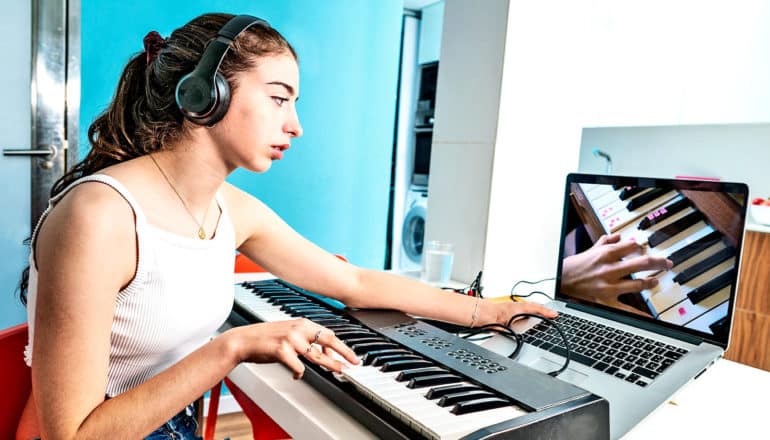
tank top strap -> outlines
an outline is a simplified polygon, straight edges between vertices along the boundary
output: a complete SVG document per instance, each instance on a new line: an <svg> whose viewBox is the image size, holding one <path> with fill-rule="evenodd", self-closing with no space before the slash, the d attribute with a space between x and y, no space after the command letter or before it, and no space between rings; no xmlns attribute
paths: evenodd
<svg viewBox="0 0 770 440"><path fill-rule="evenodd" d="M146 223L146 218L140 206L136 200L126 187L116 179L106 174L94 174L79 178L71 183L62 191L50 199L47 207L38 221L32 236L33 249L35 239L40 227L51 210L70 190L80 184L88 182L99 182L108 185L121 195L131 208L135 216L137 229L143 228Z"/></svg>

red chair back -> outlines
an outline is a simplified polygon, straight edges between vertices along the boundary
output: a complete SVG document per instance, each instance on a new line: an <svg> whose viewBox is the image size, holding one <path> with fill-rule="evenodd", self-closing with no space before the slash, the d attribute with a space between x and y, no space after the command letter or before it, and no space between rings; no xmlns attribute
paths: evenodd
<svg viewBox="0 0 770 440"><path fill-rule="evenodd" d="M0 390L4 396L0 400L0 439L11 439L15 437L16 430L23 410L31 391L31 376L30 369L24 362L24 349L27 343L28 335L28 327L26 323L0 330L0 358L2 362L2 368L0 372Z"/></svg>

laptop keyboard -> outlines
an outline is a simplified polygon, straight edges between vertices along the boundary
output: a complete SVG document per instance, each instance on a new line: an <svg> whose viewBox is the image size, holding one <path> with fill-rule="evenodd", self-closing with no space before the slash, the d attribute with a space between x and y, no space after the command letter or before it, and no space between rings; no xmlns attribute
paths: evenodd
<svg viewBox="0 0 770 440"><path fill-rule="evenodd" d="M572 360L623 380L645 387L675 362L687 353L687 350L612 327L561 312L556 321L569 340ZM544 322L541 322L523 334L525 342L540 348L566 357L566 349L563 341L556 329Z"/></svg>

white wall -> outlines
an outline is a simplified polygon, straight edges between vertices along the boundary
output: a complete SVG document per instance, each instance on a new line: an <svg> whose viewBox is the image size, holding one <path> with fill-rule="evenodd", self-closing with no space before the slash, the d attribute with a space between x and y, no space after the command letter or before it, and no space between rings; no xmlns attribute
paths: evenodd
<svg viewBox="0 0 770 440"><path fill-rule="evenodd" d="M477 39L501 34L480 31L472 17L479 14L463 0L447 0L436 124L452 125L452 132L480 132L497 123L495 134L477 140L474 152L441 138L448 147L431 168L431 208L428 213L428 236L439 232L450 235L438 238L474 245L458 247L455 264L468 266L453 270L453 278L468 282L467 274L483 264L488 294L505 294L515 280L553 277L556 265L563 181L567 172L577 170L583 127L598 127L769 122L770 114L770 2L758 0L736 2L718 1L544 0L536 2L477 2L475 9L506 11L507 27L503 27L504 57L497 118L488 119L496 100L486 95L499 68L498 62L462 68L487 72L481 81L448 81L446 57L472 47L483 52L500 46L499 41ZM446 98L442 87L453 87L455 93L464 97L481 87L480 106L462 110L443 106L467 105L470 99ZM466 230L441 226L435 216L447 216L454 197L454 215L470 216ZM465 180L452 180L436 166L471 175L477 182L468 187ZM472 208L488 207L487 213L474 211L465 205L471 191L478 201ZM469 21L449 20L459 12L471 16ZM489 194L483 193L485 179L490 179ZM463 120L460 114L479 113ZM456 226L459 220L442 218Z"/></svg>
<svg viewBox="0 0 770 440"><path fill-rule="evenodd" d="M442 34L440 62L437 85L435 119L432 142L428 208L425 239L449 241L455 244L455 255L452 278L467 283L473 280L483 263L489 204L490 183L500 95L508 0L490 0L479 2L472 0L446 0L444 10L444 26Z"/></svg>

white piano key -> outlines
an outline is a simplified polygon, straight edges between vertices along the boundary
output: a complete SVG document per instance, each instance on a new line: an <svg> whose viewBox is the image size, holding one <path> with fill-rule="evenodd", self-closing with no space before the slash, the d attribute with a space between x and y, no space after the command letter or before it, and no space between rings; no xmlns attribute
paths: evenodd
<svg viewBox="0 0 770 440"><path fill-rule="evenodd" d="M702 315L717 306L721 303L727 301L729 297L731 286L727 286L697 304L693 304L688 298L675 305L660 315L660 319L675 324L684 325Z"/></svg>
<svg viewBox="0 0 770 440"><path fill-rule="evenodd" d="M579 185L589 201L597 198L608 192L614 191L611 185L597 184L593 184L581 183Z"/></svg>
<svg viewBox="0 0 770 440"><path fill-rule="evenodd" d="M713 334L713 333L709 326L720 319L726 317L727 315L729 305L729 301L725 301L694 320L687 324L687 327L706 333Z"/></svg>
<svg viewBox="0 0 770 440"><path fill-rule="evenodd" d="M648 302L652 309L662 316L670 308L679 309L681 302L687 299L687 293L713 279L725 272L735 267L735 258L730 258L689 281L682 285L673 282L667 286L663 286L650 296ZM685 312L677 311L678 315L685 316Z"/></svg>

